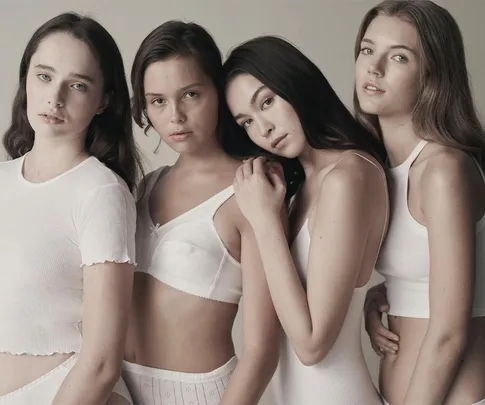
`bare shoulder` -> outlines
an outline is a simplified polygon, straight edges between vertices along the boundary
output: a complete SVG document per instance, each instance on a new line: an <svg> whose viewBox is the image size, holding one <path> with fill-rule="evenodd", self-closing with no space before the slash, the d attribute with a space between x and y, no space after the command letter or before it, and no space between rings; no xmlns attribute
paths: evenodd
<svg viewBox="0 0 485 405"><path fill-rule="evenodd" d="M326 194L330 192L345 198L365 198L375 196L375 192L381 189L385 188L385 174L383 169L379 163L371 156L363 152L359 151L355 153L346 153L338 163L324 178L322 182L322 192Z"/></svg>
<svg viewBox="0 0 485 405"><path fill-rule="evenodd" d="M456 190L457 188L461 189L464 185L475 185L476 181L481 181L481 177L478 171L478 168L472 157L466 152L457 149L434 144L428 154L422 161L423 168L421 178L421 187L423 192L429 194L439 190L443 191L448 189L450 191Z"/></svg>

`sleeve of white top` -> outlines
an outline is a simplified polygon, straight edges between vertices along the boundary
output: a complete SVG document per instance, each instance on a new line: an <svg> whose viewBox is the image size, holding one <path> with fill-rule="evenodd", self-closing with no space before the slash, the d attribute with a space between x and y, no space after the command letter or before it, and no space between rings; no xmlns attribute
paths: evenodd
<svg viewBox="0 0 485 405"><path fill-rule="evenodd" d="M134 199L127 187L121 184L111 184L99 188L86 198L79 213L76 226L78 235L78 241L82 262L81 266L110 262L135 264L135 246L136 212Z"/></svg>

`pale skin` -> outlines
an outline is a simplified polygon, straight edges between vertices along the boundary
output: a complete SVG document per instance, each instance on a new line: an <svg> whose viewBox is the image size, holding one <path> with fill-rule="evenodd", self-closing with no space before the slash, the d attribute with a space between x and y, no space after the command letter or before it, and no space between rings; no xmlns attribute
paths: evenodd
<svg viewBox="0 0 485 405"><path fill-rule="evenodd" d="M151 64L145 73L145 86L147 113L154 129L169 146L180 154L174 165L164 171L155 185L149 197L149 208L152 222L162 225L204 202L217 193L231 185L240 162L232 159L223 152L216 135L218 99L214 85L192 58L174 57ZM151 367L193 373L209 372L225 364L234 354L232 331L239 305L197 297L172 288L143 273L136 273L132 312L125 358L131 362ZM244 299L242 303L243 319L243 350L221 400L220 405L256 405L275 371L278 359L278 323L268 290L254 234L232 196L220 207L214 218L214 223L222 242L234 259L241 262ZM171 137L171 132L184 130L190 133L182 140Z"/></svg>
<svg viewBox="0 0 485 405"><path fill-rule="evenodd" d="M409 170L408 206L412 218L427 229L430 255L429 319L388 316L389 330L381 323L381 314L389 310L385 297L385 287L379 284L368 293L366 309L366 327L375 350L382 358L380 385L382 394L390 404L467 405L477 402L485 397L485 350L482 343L485 336L485 318L470 318L473 294L476 259L475 243L476 223L485 214L485 186L475 163L465 152L429 142ZM360 104L364 111L378 116L391 166L397 166L405 160L419 141L411 122L412 107L418 94L419 70L421 63L417 33L413 26L396 18L378 16L369 26L362 42L362 50L356 65L356 86ZM363 89L371 81L383 91L377 93Z"/></svg>
<svg viewBox="0 0 485 405"><path fill-rule="evenodd" d="M28 116L35 133L34 145L24 163L23 174L26 180L35 183L45 182L76 166L88 157L84 147L87 126L95 114L103 113L107 101L102 92L103 77L97 62L87 45L65 33L55 33L42 40L31 61L27 78ZM132 286L133 266L129 264L104 263L83 267L83 316L82 321L83 345L76 363L62 384L52 405L97 405L101 404L118 405L129 404L124 398L111 392L119 377L127 325ZM34 356L0 353L0 396L13 391L42 376L68 359L73 353ZM46 124L38 114L53 113L62 118L62 122L55 125Z"/></svg>
<svg viewBox="0 0 485 405"><path fill-rule="evenodd" d="M262 258L266 277L279 320L296 354L302 363L309 366L320 363L331 349L341 330L355 288L367 285L387 222L387 191L383 171L355 154L342 151L313 149L307 142L293 108L255 78L245 73L232 78L227 90L228 105L239 124L244 127L252 140L262 148L285 157L298 157L302 163L306 174L305 183L297 195L290 217L289 238L286 227L284 199L286 187L280 170L272 164L268 165L264 158L248 159L238 170L234 184L239 207L253 228ZM287 239L292 242L301 231L310 233L311 241L307 271L306 290L302 285L290 251ZM286 138L278 144L274 142L285 134ZM303 228L308 220L308 230Z"/></svg>

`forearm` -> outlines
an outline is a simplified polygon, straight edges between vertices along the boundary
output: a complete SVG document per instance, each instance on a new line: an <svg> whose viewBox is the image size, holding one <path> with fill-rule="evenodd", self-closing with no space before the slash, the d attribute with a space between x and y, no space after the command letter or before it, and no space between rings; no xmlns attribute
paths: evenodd
<svg viewBox="0 0 485 405"><path fill-rule="evenodd" d="M404 405L413 405L417 404L428 405L434 405L441 404L446 396L453 382L459 364L464 352L466 345L466 340L463 336L447 339L438 339L427 336L424 341L419 354L412 378L405 397Z"/></svg>
<svg viewBox="0 0 485 405"><path fill-rule="evenodd" d="M259 350L257 351L244 353L241 357L236 368L231 376L227 387L221 400L220 405L257 405L272 377L278 363L278 349L269 358L267 350Z"/></svg>
<svg viewBox="0 0 485 405"><path fill-rule="evenodd" d="M108 400L119 377L119 370L109 367L103 362L98 362L94 365L87 365L78 360L63 382L57 393L52 405L104 405Z"/></svg>
<svg viewBox="0 0 485 405"><path fill-rule="evenodd" d="M308 357L307 353L312 352L313 328L311 314L306 293L296 270L281 221L269 221L254 230L259 248L271 296L280 322L292 345L299 357Z"/></svg>

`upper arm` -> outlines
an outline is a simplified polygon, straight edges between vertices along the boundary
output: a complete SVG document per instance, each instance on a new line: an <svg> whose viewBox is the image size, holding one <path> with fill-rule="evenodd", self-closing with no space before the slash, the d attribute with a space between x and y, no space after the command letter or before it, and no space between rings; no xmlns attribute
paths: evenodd
<svg viewBox="0 0 485 405"><path fill-rule="evenodd" d="M256 239L251 226L246 219L242 219L239 227L241 238L241 259L243 286L243 340L244 350L250 349L260 351L269 357L273 357L277 358L279 349L277 342L279 334L279 323L270 294L265 274Z"/></svg>
<svg viewBox="0 0 485 405"><path fill-rule="evenodd" d="M133 267L135 260L135 245L134 238L136 223L136 211L133 198L126 187L122 185L109 185L99 189L86 199L76 219L79 246L83 268L83 317L82 322L83 340L82 353L95 353L88 357L94 360L97 356L104 360L111 359L120 362L123 354L125 334L127 326L133 281Z"/></svg>
<svg viewBox="0 0 485 405"><path fill-rule="evenodd" d="M317 205L311 233L311 240L307 272L307 298L311 314L314 344L319 347L321 342L327 342L331 347L337 338L345 319L359 275L369 235L378 213L384 213L382 202L385 188L381 173L374 167L363 161L358 164L358 171L354 166L334 168L323 180Z"/></svg>
<svg viewBox="0 0 485 405"><path fill-rule="evenodd" d="M473 286L475 270L475 243L476 227L473 206L473 188L470 182L470 170L476 170L465 157L445 156L436 157L434 162L430 162L423 172L420 190L422 196L421 203L426 223L429 241L430 265L430 331L436 330L440 334L444 331L449 331L453 333L457 331L466 331L470 313L473 294Z"/></svg>

